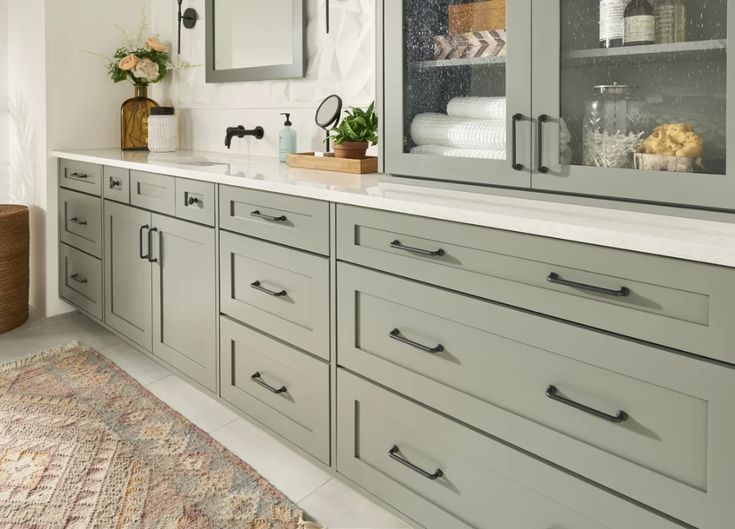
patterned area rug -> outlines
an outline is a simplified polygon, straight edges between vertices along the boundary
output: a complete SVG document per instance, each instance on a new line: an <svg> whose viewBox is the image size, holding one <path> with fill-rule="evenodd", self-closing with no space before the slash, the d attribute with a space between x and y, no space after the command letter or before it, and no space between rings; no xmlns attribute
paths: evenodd
<svg viewBox="0 0 735 529"><path fill-rule="evenodd" d="M301 522L301 511L259 474L153 395L96 351L73 343L0 367L0 529L294 529L313 526Z"/></svg>

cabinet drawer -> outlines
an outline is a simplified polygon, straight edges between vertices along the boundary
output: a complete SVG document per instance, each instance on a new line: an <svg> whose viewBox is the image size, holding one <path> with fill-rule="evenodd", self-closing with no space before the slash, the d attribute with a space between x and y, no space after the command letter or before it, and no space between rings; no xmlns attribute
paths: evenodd
<svg viewBox="0 0 735 529"><path fill-rule="evenodd" d="M215 185L212 183L177 178L175 183L176 193L176 201L175 212L177 217L210 226L215 226L215 209L216 205L215 196Z"/></svg>
<svg viewBox="0 0 735 529"><path fill-rule="evenodd" d="M329 465L329 368L327 364L223 317L221 321L221 374L223 398L260 422Z"/></svg>
<svg viewBox="0 0 735 529"><path fill-rule="evenodd" d="M99 320L102 320L103 309L102 300L102 268L101 261L91 256L62 243L59 248L60 268L60 283L59 293L61 297Z"/></svg>
<svg viewBox="0 0 735 529"><path fill-rule="evenodd" d="M60 237L62 241L74 247L97 257L101 257L102 249L102 204L100 198L67 190L62 188L59 192L59 219Z"/></svg>
<svg viewBox="0 0 735 529"><path fill-rule="evenodd" d="M111 200L126 204L130 204L130 170L104 166L103 191L103 195L105 199Z"/></svg>
<svg viewBox="0 0 735 529"><path fill-rule="evenodd" d="M325 255L329 255L329 203L321 201L246 189L224 186L220 186L220 225L224 229Z"/></svg>
<svg viewBox="0 0 735 529"><path fill-rule="evenodd" d="M338 258L463 292L651 342L735 363L735 327L729 323L735 310L735 270L643 254L436 220L351 207L339 207Z"/></svg>
<svg viewBox="0 0 735 529"><path fill-rule="evenodd" d="M88 163L68 160L62 160L60 166L59 183L60 187L71 189L97 196L101 196L102 166Z"/></svg>
<svg viewBox="0 0 735 529"><path fill-rule="evenodd" d="M339 364L460 420L692 524L701 523L721 492L735 487L735 477L710 471L708 461L735 462L730 449L735 440L727 410L735 398L735 371L671 352L391 276L342 263L338 264ZM621 423L616 416L621 409L628 415ZM546 395L552 385L559 393ZM577 402L593 409L574 408Z"/></svg>
<svg viewBox="0 0 735 529"><path fill-rule="evenodd" d="M223 313L300 348L323 358L329 359L329 266L328 259L222 231L220 235L221 259L221 309Z"/></svg>
<svg viewBox="0 0 735 529"><path fill-rule="evenodd" d="M340 369L338 376L339 392L338 415L338 471L361 486L380 497L428 529L492 529L503 527L518 529L558 528L571 529L675 529L679 526L491 439Z"/></svg>
<svg viewBox="0 0 735 529"><path fill-rule="evenodd" d="M173 216L175 213L175 178L170 176L135 171L131 171L130 176L131 199L130 203L135 206L157 212Z"/></svg>

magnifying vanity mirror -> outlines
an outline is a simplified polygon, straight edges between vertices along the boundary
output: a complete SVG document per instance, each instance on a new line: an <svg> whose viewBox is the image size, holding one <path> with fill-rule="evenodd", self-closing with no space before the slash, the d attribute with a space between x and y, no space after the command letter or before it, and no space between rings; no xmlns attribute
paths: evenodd
<svg viewBox="0 0 735 529"><path fill-rule="evenodd" d="M304 77L304 0L206 0L206 67L208 83L240 82Z"/></svg>
<svg viewBox="0 0 735 529"><path fill-rule="evenodd" d="M330 136L330 131L339 121L342 112L343 100L337 95L330 95L321 103L316 112L315 117L316 124L326 132L326 152L330 152L331 145Z"/></svg>

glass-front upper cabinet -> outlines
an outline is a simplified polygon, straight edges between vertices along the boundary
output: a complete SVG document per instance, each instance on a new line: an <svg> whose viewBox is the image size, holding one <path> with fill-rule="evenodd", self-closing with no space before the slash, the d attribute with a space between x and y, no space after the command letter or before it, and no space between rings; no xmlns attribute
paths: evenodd
<svg viewBox="0 0 735 529"><path fill-rule="evenodd" d="M536 131L532 183L534 189L670 204L735 209L735 149L728 153L727 146L735 141L735 101L727 101L735 85L735 51L728 34L735 26L735 2L728 0L533 0L533 109Z"/></svg>
<svg viewBox="0 0 735 529"><path fill-rule="evenodd" d="M531 84L531 0L385 0L384 4L385 112L384 154L387 172L396 175L525 188L530 186L532 155Z"/></svg>

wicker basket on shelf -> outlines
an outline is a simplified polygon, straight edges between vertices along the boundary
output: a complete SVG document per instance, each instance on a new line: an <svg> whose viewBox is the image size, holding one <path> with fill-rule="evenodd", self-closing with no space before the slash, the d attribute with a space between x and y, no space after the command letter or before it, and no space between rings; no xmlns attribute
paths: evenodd
<svg viewBox="0 0 735 529"><path fill-rule="evenodd" d="M29 260L29 211L27 207L11 205L0 205L0 334L7 332L23 324L28 318Z"/></svg>

